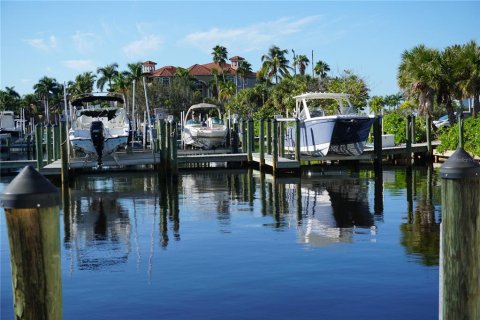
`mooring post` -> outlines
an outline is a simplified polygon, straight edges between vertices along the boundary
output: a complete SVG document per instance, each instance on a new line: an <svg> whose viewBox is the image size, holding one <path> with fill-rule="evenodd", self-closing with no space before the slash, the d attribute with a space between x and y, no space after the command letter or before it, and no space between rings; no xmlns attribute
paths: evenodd
<svg viewBox="0 0 480 320"><path fill-rule="evenodd" d="M299 162L301 161L300 156L301 137L300 132L300 122L299 118L296 118L295 123L295 159Z"/></svg>
<svg viewBox="0 0 480 320"><path fill-rule="evenodd" d="M176 123L177 122L173 121L170 124L171 127L170 132L170 144L171 148L170 157L170 171L171 175L175 178L178 174L177 155L177 132Z"/></svg>
<svg viewBox="0 0 480 320"><path fill-rule="evenodd" d="M277 170L278 154L278 123L277 119L274 119L273 122L273 140L272 145L273 143L272 160L272 167L273 175L275 175Z"/></svg>
<svg viewBox="0 0 480 320"><path fill-rule="evenodd" d="M159 121L160 147L160 168L165 168L166 162L166 151L167 147L166 130L165 120L161 119Z"/></svg>
<svg viewBox="0 0 480 320"><path fill-rule="evenodd" d="M62 300L59 211L60 197L58 189L32 167L27 166L14 178L4 191L0 199L0 206L5 209L7 228L10 249L15 319L62 319Z"/></svg>
<svg viewBox="0 0 480 320"><path fill-rule="evenodd" d="M480 188L480 165L460 146L441 167L440 174L442 181L441 195L442 211L442 216L440 240L440 273L439 277L440 297L440 319L480 319Z"/></svg>
<svg viewBox="0 0 480 320"><path fill-rule="evenodd" d="M39 171L43 166L43 129L41 124L36 124L35 129L35 148L36 152L37 168Z"/></svg>
<svg viewBox="0 0 480 320"><path fill-rule="evenodd" d="M429 163L431 161L433 156L433 152L431 140L431 132L432 122L431 117L429 113L427 113L426 118L426 132L427 148L427 152L426 159Z"/></svg>
<svg viewBox="0 0 480 320"><path fill-rule="evenodd" d="M165 134L166 144L166 149L165 157L166 161L165 166L165 170L168 172L170 170L171 162L171 137L171 127L170 123L166 123L166 130Z"/></svg>
<svg viewBox="0 0 480 320"><path fill-rule="evenodd" d="M46 146L46 150L47 164L51 163L52 161L52 126L49 122L45 128L46 133L45 137L46 141L45 142Z"/></svg>
<svg viewBox="0 0 480 320"><path fill-rule="evenodd" d="M259 164L260 170L263 170L263 167L265 163L265 148L264 129L264 120L262 117L259 122L259 144L260 162Z"/></svg>
<svg viewBox="0 0 480 320"><path fill-rule="evenodd" d="M270 119L267 119L267 154L272 154L272 141L271 132L272 130L271 125L272 123Z"/></svg>
<svg viewBox="0 0 480 320"><path fill-rule="evenodd" d="M60 157L60 148L59 144L60 142L59 131L59 127L58 125L54 125L53 128L53 160L55 161L59 159Z"/></svg>
<svg viewBox="0 0 480 320"><path fill-rule="evenodd" d="M279 156L284 157L285 157L285 128L283 120L282 122L277 122L277 126L279 126L279 136L278 140L280 152L279 151Z"/></svg>
<svg viewBox="0 0 480 320"><path fill-rule="evenodd" d="M235 154L236 153L238 153L239 144L238 127L238 123L235 119L234 121L233 128L231 134L231 152Z"/></svg>
<svg viewBox="0 0 480 320"><path fill-rule="evenodd" d="M411 138L412 144L415 144L416 142L416 124L415 120L416 118L413 114L411 117Z"/></svg>
<svg viewBox="0 0 480 320"><path fill-rule="evenodd" d="M383 149L382 142L382 129L381 131L382 117L380 116L376 116L373 123L374 148L375 157L374 164L375 175L379 175L381 170L382 172L382 163L383 157L382 153Z"/></svg>
<svg viewBox="0 0 480 320"><path fill-rule="evenodd" d="M246 153L248 148L247 133L246 126L247 128L247 122L246 120L242 120L241 122L242 144L242 152L245 153Z"/></svg>
<svg viewBox="0 0 480 320"><path fill-rule="evenodd" d="M68 184L69 178L69 173L68 175L69 169L69 163L68 146L69 140L68 142L67 129L67 123L64 119L60 123L60 134L61 156L61 173L62 185L64 185Z"/></svg>
<svg viewBox="0 0 480 320"><path fill-rule="evenodd" d="M225 123L227 128L227 132L226 139L225 147L228 148L232 145L230 145L231 133L231 121L230 117L225 117L226 119Z"/></svg>
<svg viewBox="0 0 480 320"><path fill-rule="evenodd" d="M405 153L406 159L406 163L409 167L411 164L411 146L412 142L411 133L411 119L412 119L411 115L408 115L407 117L406 130L406 146Z"/></svg>
<svg viewBox="0 0 480 320"><path fill-rule="evenodd" d="M252 154L253 150L254 136L253 124L253 120L251 117L248 119L247 126L248 139L247 144L247 158L249 162L252 162L253 160Z"/></svg>

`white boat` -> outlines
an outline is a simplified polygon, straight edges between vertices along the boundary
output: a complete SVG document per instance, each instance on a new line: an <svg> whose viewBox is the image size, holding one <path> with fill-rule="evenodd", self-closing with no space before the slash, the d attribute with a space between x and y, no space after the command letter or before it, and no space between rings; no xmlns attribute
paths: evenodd
<svg viewBox="0 0 480 320"><path fill-rule="evenodd" d="M355 109L350 102L348 94L339 93L309 92L295 97L296 103L296 114L300 121L300 153L314 156L325 156L330 153L345 155L358 155L362 154L374 119L372 115L366 116L360 115L353 112ZM289 127L287 132L286 141L286 149L290 151L295 151L295 132L293 127Z"/></svg>
<svg viewBox="0 0 480 320"><path fill-rule="evenodd" d="M217 147L225 145L228 130L221 117L221 112L219 107L215 105L206 103L199 103L201 104L192 105L187 112L184 119L182 134L182 140L185 145L206 149L213 149Z"/></svg>
<svg viewBox="0 0 480 320"><path fill-rule="evenodd" d="M123 105L124 101L123 96L119 94L107 93L96 93L94 94L86 94L76 97L71 101L71 105L75 108L69 132L70 143L74 149L84 152L88 158L93 155L97 156L98 167L102 167L102 158L107 155L111 154L120 148L126 146L129 138L130 124Z"/></svg>
<svg viewBox="0 0 480 320"><path fill-rule="evenodd" d="M11 139L13 141L21 137L22 133L22 128L20 124L21 120L15 118L14 111L4 110L0 112L0 134L4 137L8 135Z"/></svg>

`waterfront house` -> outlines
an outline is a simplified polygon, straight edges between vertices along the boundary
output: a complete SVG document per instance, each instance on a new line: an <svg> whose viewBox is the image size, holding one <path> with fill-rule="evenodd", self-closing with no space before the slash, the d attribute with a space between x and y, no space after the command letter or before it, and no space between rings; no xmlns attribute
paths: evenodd
<svg viewBox="0 0 480 320"><path fill-rule="evenodd" d="M205 64L195 64L187 68L190 75L196 80L195 87L197 90L201 91L203 97L212 97L213 95L210 84L214 79L214 73L217 72L219 80L231 81L235 84L238 91L244 88L253 87L257 83L256 74L255 72L251 72L243 77L239 70L240 62L246 59L239 56L235 56L229 59L231 63L223 63L219 64L213 62ZM157 69L156 67L157 63L150 61L145 61L143 64L143 72L149 74L149 77L158 79L161 84L168 85L173 81L177 68L173 66L164 66Z"/></svg>

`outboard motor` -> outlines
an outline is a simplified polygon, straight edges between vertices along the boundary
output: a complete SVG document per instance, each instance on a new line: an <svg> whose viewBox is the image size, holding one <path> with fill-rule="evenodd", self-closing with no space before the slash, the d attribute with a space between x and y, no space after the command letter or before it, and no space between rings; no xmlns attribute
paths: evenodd
<svg viewBox="0 0 480 320"><path fill-rule="evenodd" d="M100 121L94 121L91 123L90 132L91 140L95 149L97 153L97 159L98 167L101 168L103 163L102 162L102 156L104 145L104 127L102 122Z"/></svg>

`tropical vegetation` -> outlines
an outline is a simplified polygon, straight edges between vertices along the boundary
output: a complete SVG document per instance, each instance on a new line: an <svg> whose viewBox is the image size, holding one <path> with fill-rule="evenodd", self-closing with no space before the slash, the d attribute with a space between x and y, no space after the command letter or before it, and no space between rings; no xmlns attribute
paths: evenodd
<svg viewBox="0 0 480 320"><path fill-rule="evenodd" d="M426 116L435 117L448 112L452 124L456 123L454 113L456 109L464 107L465 98L471 98L474 116L480 112L480 48L474 40L462 45L453 45L443 49L430 48L422 44L403 52L398 69L397 79L401 92L389 95L370 97L368 84L362 77L351 70L346 70L332 76L329 64L322 60L310 61L305 54L292 52L294 57L289 61L289 50L273 45L260 57L261 67L256 73L257 85L246 85L245 79L252 74L252 65L246 60L239 61L235 82L228 80L225 74L224 65L228 58L228 49L218 44L211 50L212 60L219 67L213 69L212 80L208 84L208 96L204 97L198 80L191 76L187 69L178 67L172 79L167 83L143 74L141 62L129 63L125 71L121 71L115 62L88 72L81 73L65 85L68 96L92 92L96 89L122 92L126 98L130 114L144 115L147 96L152 107L162 107L179 119L181 111L186 111L190 105L203 101L219 104L226 111L245 117L269 117L276 114L291 115L294 108L293 96L308 91L328 91L349 93L354 106L363 111L383 115L383 132L395 134L396 142L403 142L405 135L404 122L407 115L417 115L416 120L420 128L425 126ZM34 117L36 121L54 121L63 110L64 86L53 78L43 77L33 87L33 93L20 96L12 86L0 91L0 110L7 109L18 111L23 108L27 119ZM465 122L466 147L475 149L470 141L471 129L479 136L473 118ZM434 131L442 140L449 141L447 135L450 130ZM313 75L307 74L306 69L309 65L313 67ZM418 129L417 142L422 140L422 129ZM455 130L456 126L451 126L451 130ZM475 125L469 125L472 120Z"/></svg>

